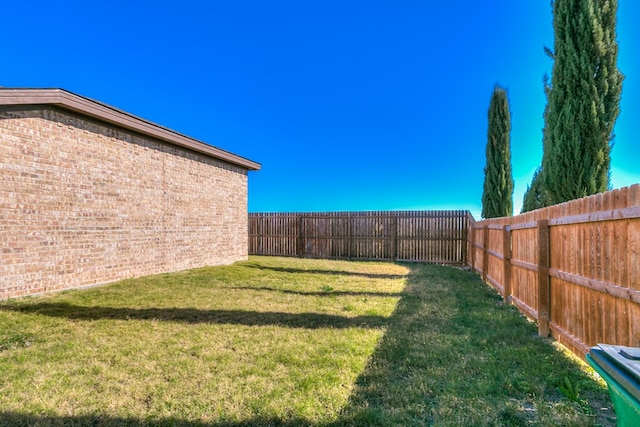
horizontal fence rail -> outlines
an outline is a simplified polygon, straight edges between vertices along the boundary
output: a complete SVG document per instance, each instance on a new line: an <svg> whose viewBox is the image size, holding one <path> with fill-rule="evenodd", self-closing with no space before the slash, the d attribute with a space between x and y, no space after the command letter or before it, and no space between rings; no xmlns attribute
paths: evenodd
<svg viewBox="0 0 640 427"><path fill-rule="evenodd" d="M538 323L538 333L543 336L550 335L582 358L591 347L599 343L640 347L640 184L537 210L514 217L499 218L475 222L471 221L469 233L469 265L482 276L483 280L500 292L506 301L515 305L527 316Z"/></svg>
<svg viewBox="0 0 640 427"><path fill-rule="evenodd" d="M382 211L291 213L249 213L249 253L253 255L288 256L313 258L409 261L448 264L467 264L468 225L471 219L469 211Z"/></svg>

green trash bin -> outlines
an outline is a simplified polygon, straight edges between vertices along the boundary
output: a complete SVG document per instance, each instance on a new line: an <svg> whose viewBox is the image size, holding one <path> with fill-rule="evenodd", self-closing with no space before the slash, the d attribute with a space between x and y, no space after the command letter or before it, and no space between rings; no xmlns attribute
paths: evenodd
<svg viewBox="0 0 640 427"><path fill-rule="evenodd" d="M616 414L618 427L635 427L640 426L640 348L636 348L603 344L599 344L591 348L586 357L587 362L600 374L607 383Z"/></svg>

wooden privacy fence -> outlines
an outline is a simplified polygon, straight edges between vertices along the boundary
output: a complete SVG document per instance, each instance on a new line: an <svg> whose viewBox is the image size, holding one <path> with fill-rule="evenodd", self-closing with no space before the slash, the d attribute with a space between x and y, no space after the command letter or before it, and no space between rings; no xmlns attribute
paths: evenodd
<svg viewBox="0 0 640 427"><path fill-rule="evenodd" d="M506 301L513 303L530 318L537 321L540 336L550 335L583 358L590 347L598 343L605 343L638 347L640 342L640 184L629 187L541 209L518 216L471 222L469 236L469 265L482 275L483 279L501 293Z"/></svg>
<svg viewBox="0 0 640 427"><path fill-rule="evenodd" d="M287 213L249 213L249 253L257 255L288 256L337 259L392 260L415 261L448 264L466 264L467 248L467 229L471 217L468 211L369 211L361 212Z"/></svg>

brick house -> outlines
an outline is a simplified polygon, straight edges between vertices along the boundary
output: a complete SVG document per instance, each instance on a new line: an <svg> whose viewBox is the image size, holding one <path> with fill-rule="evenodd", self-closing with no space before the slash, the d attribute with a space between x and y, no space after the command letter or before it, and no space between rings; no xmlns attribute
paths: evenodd
<svg viewBox="0 0 640 427"><path fill-rule="evenodd" d="M227 264L246 259L248 251L247 221L248 171L261 169L259 164L103 104L60 89L10 89L0 88L0 299L105 283L121 279L211 265Z"/></svg>

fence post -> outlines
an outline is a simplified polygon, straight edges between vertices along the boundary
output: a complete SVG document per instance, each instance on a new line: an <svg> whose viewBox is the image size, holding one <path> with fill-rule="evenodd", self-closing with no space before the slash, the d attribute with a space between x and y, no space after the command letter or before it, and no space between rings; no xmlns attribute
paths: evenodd
<svg viewBox="0 0 640 427"><path fill-rule="evenodd" d="M470 266L472 271L475 271L476 245L475 247L476 235L476 230L475 225L470 222L469 223L469 234L470 238L469 247L470 252L469 256L470 262Z"/></svg>
<svg viewBox="0 0 640 427"><path fill-rule="evenodd" d="M458 224L462 229L460 233L461 241L461 260L463 265L467 265L469 260L468 246L469 236L470 230L469 232L470 221L468 217L468 210L464 216L460 218Z"/></svg>
<svg viewBox="0 0 640 427"><path fill-rule="evenodd" d="M352 258L352 216L350 212L348 215L348 225L347 223L348 233L347 243L348 259L351 260Z"/></svg>
<svg viewBox="0 0 640 427"><path fill-rule="evenodd" d="M549 227L547 218L538 221L538 302L538 335L545 337L549 336L550 331L549 327L550 315L550 294L549 265Z"/></svg>
<svg viewBox="0 0 640 427"><path fill-rule="evenodd" d="M397 247L398 221L398 215L396 214L392 216L393 220L393 231L392 252L391 257L392 255L392 261L396 261L398 257L397 256L397 251L398 253Z"/></svg>
<svg viewBox="0 0 640 427"><path fill-rule="evenodd" d="M510 303L511 299L511 233L510 225L506 225L503 230L503 245L504 265L503 269L504 285L504 293L503 298L506 303Z"/></svg>
<svg viewBox="0 0 640 427"><path fill-rule="evenodd" d="M482 274L482 278L483 282L487 283L488 265L488 253L489 229L486 223L483 227L483 259Z"/></svg>
<svg viewBox="0 0 640 427"><path fill-rule="evenodd" d="M298 215L297 221L298 235L298 239L297 243L298 247L297 256L301 258L303 258L305 254L304 242L303 231L303 219L302 215Z"/></svg>

